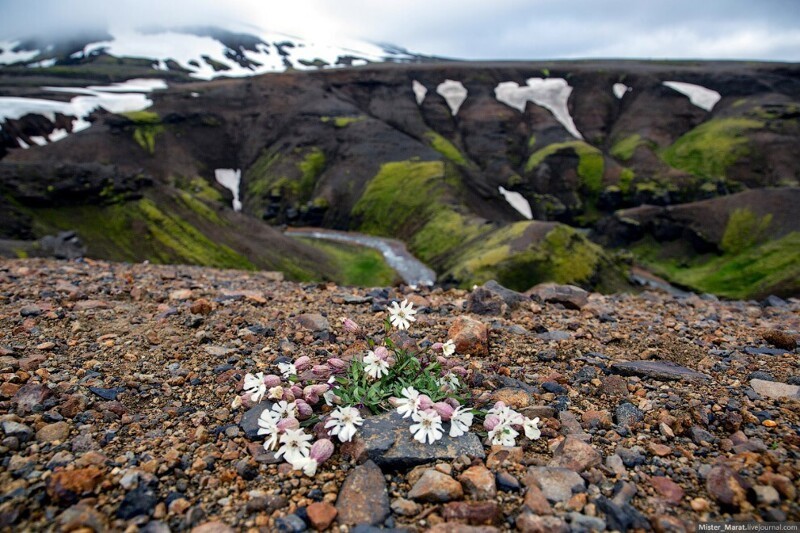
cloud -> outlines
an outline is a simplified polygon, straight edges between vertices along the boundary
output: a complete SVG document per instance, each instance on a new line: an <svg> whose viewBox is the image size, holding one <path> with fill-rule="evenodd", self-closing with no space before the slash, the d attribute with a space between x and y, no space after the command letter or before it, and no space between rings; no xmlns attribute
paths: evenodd
<svg viewBox="0 0 800 533"><path fill-rule="evenodd" d="M64 33L96 26L118 26L216 24L243 29L250 25L323 40L333 40L349 37L396 44L421 53L470 59L548 59L586 57L648 57L800 60L800 14L795 0L672 0L668 2L633 0L458 0L382 0L374 3L363 0L279 0L135 0L37 0L3 0L3 17L0 21L0 39L21 33Z"/></svg>

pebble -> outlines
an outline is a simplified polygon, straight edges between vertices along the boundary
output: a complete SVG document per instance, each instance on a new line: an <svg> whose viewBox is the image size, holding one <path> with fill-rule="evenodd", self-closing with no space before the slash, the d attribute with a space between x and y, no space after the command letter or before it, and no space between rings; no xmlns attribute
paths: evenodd
<svg viewBox="0 0 800 533"><path fill-rule="evenodd" d="M495 479L495 475L488 469L481 465L476 465L465 470L458 478L466 494L475 500L494 499L497 494L497 489Z"/></svg>
<svg viewBox="0 0 800 533"><path fill-rule="evenodd" d="M524 533L568 533L570 530L568 525L563 519L552 516L537 516L531 513L521 513L517 516L515 524L517 529Z"/></svg>
<svg viewBox="0 0 800 533"><path fill-rule="evenodd" d="M591 467L601 464L602 460L602 456L590 445L580 439L568 436L553 450L553 459L549 462L549 466L568 468L580 473Z"/></svg>
<svg viewBox="0 0 800 533"><path fill-rule="evenodd" d="M750 385L756 393L761 396L774 399L793 398L800 398L800 386L796 385L791 385L784 383L773 381L768 381L761 379L750 379Z"/></svg>
<svg viewBox="0 0 800 533"><path fill-rule="evenodd" d="M680 380L683 381L704 381L710 379L706 375L668 361L634 361L628 362L615 363L611 367L611 371L617 373L628 376L637 376L662 381Z"/></svg>
<svg viewBox="0 0 800 533"><path fill-rule="evenodd" d="M385 480L379 467L373 461L369 461L358 466L348 475L339 492L336 502L339 523L348 525L363 524L377 525L383 522L390 513L388 494Z"/></svg>
<svg viewBox="0 0 800 533"><path fill-rule="evenodd" d="M427 469L413 486L407 495L411 499L426 502L441 503L462 498L463 494L462 485L450 476L442 473L434 469Z"/></svg>
<svg viewBox="0 0 800 533"><path fill-rule="evenodd" d="M62 442L66 440L70 432L70 424L63 421L46 425L37 431L36 436L37 441L44 443Z"/></svg>
<svg viewBox="0 0 800 533"><path fill-rule="evenodd" d="M589 293L585 290L572 285L561 285L554 283L541 283L536 285L524 293L527 296L540 303L546 303L550 302L559 303L570 309L580 309L588 303L588 299Z"/></svg>
<svg viewBox="0 0 800 533"><path fill-rule="evenodd" d="M615 418L618 425L623 426L628 426L628 427L636 425L644 419L644 413L631 403L626 402L619 405L615 411Z"/></svg>
<svg viewBox="0 0 800 533"><path fill-rule="evenodd" d="M457 354L479 356L488 356L489 352L488 337L488 329L484 323L468 316L458 316L454 321L448 332L448 338L453 340Z"/></svg>
<svg viewBox="0 0 800 533"><path fill-rule="evenodd" d="M531 467L523 481L524 484L528 487L535 485L539 487L546 498L551 502L565 502L569 500L573 493L582 492L586 489L586 482L579 474L572 470L566 468L550 467Z"/></svg>
<svg viewBox="0 0 800 533"><path fill-rule="evenodd" d="M465 502L455 501L444 504L442 514L443 518L448 521L463 521L471 525L488 525L499 521L501 510L497 502L491 501Z"/></svg>
<svg viewBox="0 0 800 533"><path fill-rule="evenodd" d="M747 485L741 477L731 467L724 465L715 465L710 470L706 478L706 487L709 494L721 504L731 507L740 507L747 499L746 495Z"/></svg>

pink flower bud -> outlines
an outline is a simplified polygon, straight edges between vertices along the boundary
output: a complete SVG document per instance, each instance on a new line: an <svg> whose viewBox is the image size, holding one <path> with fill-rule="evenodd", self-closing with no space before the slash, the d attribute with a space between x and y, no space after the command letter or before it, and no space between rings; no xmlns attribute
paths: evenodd
<svg viewBox="0 0 800 533"><path fill-rule="evenodd" d="M454 411L453 407L445 402L437 402L433 404L433 410L439 414L443 421L449 421L452 416Z"/></svg>
<svg viewBox="0 0 800 533"><path fill-rule="evenodd" d="M419 409L424 411L433 408L433 404L432 400L426 395L422 394L419 397Z"/></svg>
<svg viewBox="0 0 800 533"><path fill-rule="evenodd" d="M460 403L455 398L449 397L443 400L443 401L449 405L455 410L456 409L460 406Z"/></svg>
<svg viewBox="0 0 800 533"><path fill-rule="evenodd" d="M307 356L302 356L295 360L294 365L297 371L301 372L307 369L311 366L311 359Z"/></svg>
<svg viewBox="0 0 800 533"><path fill-rule="evenodd" d="M431 347L432 350L436 352L441 352L443 347L443 343L439 342L435 342Z"/></svg>
<svg viewBox="0 0 800 533"><path fill-rule="evenodd" d="M312 369L312 374L319 379L327 379L332 373L332 368L328 365L324 364L322 365L314 365Z"/></svg>
<svg viewBox="0 0 800 533"><path fill-rule="evenodd" d="M460 366L455 366L451 368L451 372L454 373L463 378L464 377L468 374L468 372L464 367Z"/></svg>
<svg viewBox="0 0 800 533"><path fill-rule="evenodd" d="M399 406L401 403L401 399L396 397L391 397L387 400L391 406L395 408Z"/></svg>
<svg viewBox="0 0 800 533"><path fill-rule="evenodd" d="M349 318L341 318L342 325L344 330L351 333L359 333L361 328L358 324Z"/></svg>
<svg viewBox="0 0 800 533"><path fill-rule="evenodd" d="M327 392L331 388L326 384L312 384L314 385L309 385L304 388L303 391L304 394L309 394L322 395Z"/></svg>
<svg viewBox="0 0 800 533"><path fill-rule="evenodd" d="M280 432L284 432L287 430L297 430L300 426L299 422L296 418L292 417L288 417L281 420L276 424Z"/></svg>
<svg viewBox="0 0 800 533"><path fill-rule="evenodd" d="M286 401L289 403L293 402L297 399L291 389L284 389L282 398L281 399Z"/></svg>
<svg viewBox="0 0 800 533"><path fill-rule="evenodd" d="M319 422L313 426L311 433L318 439L326 439L330 438L329 428L325 428L324 424L327 419L326 417Z"/></svg>
<svg viewBox="0 0 800 533"><path fill-rule="evenodd" d="M448 359L443 356L437 356L437 362L443 367L447 367L448 365Z"/></svg>
<svg viewBox="0 0 800 533"><path fill-rule="evenodd" d="M375 356L379 359L383 361L387 361L390 357L390 353L388 349L387 348L383 346L378 346L374 351Z"/></svg>
<svg viewBox="0 0 800 533"><path fill-rule="evenodd" d="M347 370L349 366L349 363L339 358L329 358L327 363L331 368L334 373L339 373Z"/></svg>
<svg viewBox="0 0 800 533"><path fill-rule="evenodd" d="M304 420L311 417L313 413L312 407L302 399L297 399L295 402L299 420Z"/></svg>
<svg viewBox="0 0 800 533"><path fill-rule="evenodd" d="M293 384L290 388L291 391L295 398L301 398L303 395L303 390L299 385L295 384Z"/></svg>
<svg viewBox="0 0 800 533"><path fill-rule="evenodd" d="M271 375L266 375L263 379L264 384L269 388L280 386L283 380L277 375L269 374Z"/></svg>
<svg viewBox="0 0 800 533"><path fill-rule="evenodd" d="M312 392L308 393L305 393L304 398L305 401L312 406L318 404L320 400L320 396Z"/></svg>
<svg viewBox="0 0 800 533"><path fill-rule="evenodd" d="M506 406L505 402L501 401L497 401L494 406L494 409L499 410L505 408Z"/></svg>
<svg viewBox="0 0 800 533"><path fill-rule="evenodd" d="M488 415L485 419L483 424L485 429L489 431L494 430L496 426L500 423L500 418L495 415Z"/></svg>
<svg viewBox="0 0 800 533"><path fill-rule="evenodd" d="M331 457L334 451L334 445L330 439L319 439L312 445L309 454L309 458L315 460L319 465Z"/></svg>
<svg viewBox="0 0 800 533"><path fill-rule="evenodd" d="M241 401L241 405L246 409L250 409L257 404L252 400L252 395L248 394L244 394L240 396Z"/></svg>

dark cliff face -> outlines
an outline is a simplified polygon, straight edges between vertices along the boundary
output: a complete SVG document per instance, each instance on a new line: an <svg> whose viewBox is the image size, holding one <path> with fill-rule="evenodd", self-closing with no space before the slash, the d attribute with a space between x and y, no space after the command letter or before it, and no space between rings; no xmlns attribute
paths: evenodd
<svg viewBox="0 0 800 533"><path fill-rule="evenodd" d="M47 203L48 191L54 206L70 196L64 189L64 166L75 170L76 186L101 176L115 189L163 187L198 177L229 198L230 193L214 182L214 169L241 169L243 212L272 224L316 225L400 236L418 250L432 247L419 233L448 231L447 225L431 226L436 210L457 214L459 227L477 228L472 237L483 235L483 224L494 230L524 218L499 194L498 187L521 193L529 202L535 218L588 227L616 210L644 204L671 205L701 200L754 188L797 185L800 178L800 154L794 148L800 139L800 66L783 64L686 62L588 61L543 63L462 63L372 66L345 70L275 74L246 79L172 84L168 90L156 94L147 120L95 112L92 128L43 147L15 149L16 141L55 126L32 115L4 126L2 141L7 152L1 163L3 194L25 205ZM529 100L522 112L498 100L494 89L506 81L524 86L529 78L562 79L572 88L566 108L582 138L578 138L548 109ZM418 194L427 202L397 202L422 212L397 215L404 224L380 226L370 219L370 206L389 198ZM690 83L718 92L721 97L710 112L690 102L690 98L663 84L666 80ZM436 89L445 80L459 81L469 94L455 116ZM425 258L446 271L446 248ZM411 85L416 81L428 89L424 101L418 105ZM614 83L631 88L620 99L613 93ZM42 170L35 177L20 171L34 164ZM52 196L55 179L62 193Z"/></svg>

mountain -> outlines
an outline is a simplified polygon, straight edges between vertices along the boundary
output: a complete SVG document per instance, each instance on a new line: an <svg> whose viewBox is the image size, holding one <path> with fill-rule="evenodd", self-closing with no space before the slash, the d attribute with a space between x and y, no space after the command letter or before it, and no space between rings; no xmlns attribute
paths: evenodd
<svg viewBox="0 0 800 533"><path fill-rule="evenodd" d="M193 252L190 238L147 248L136 244L158 233L159 219L143 217L149 202L194 228L205 212L232 217L232 207L241 207L244 218L261 228L279 225L318 226L400 238L447 283L469 285L492 279L521 290L547 278L611 291L629 287L624 271L635 260L688 288L739 297L798 294L798 218L776 216L792 212L800 176L800 156L795 149L800 135L800 67L794 64L718 62L583 61L543 62L424 62L419 57L355 67L300 70L235 79L194 80L211 62L190 71L157 56L146 60L111 57L112 48L74 63L50 67L11 66L0 70L1 104L2 127L0 173L4 206L3 238L32 238L64 228L86 234L90 253L101 257L226 264ZM236 222L207 222L201 234L247 258L247 252L215 228ZM122 221L113 236L94 223L110 215ZM674 206L699 203L693 219L675 216ZM703 209L713 209L716 228L712 236L703 228ZM178 216L174 204L186 196L196 209ZM229 51L247 43L216 32ZM634 218L636 206L650 206L661 214ZM734 267L749 258L760 258L755 271ZM55 102L23 110L31 98ZM231 71L247 67L227 55ZM315 277L313 262L299 277ZM146 75L154 81L117 83ZM271 257L291 260L294 250Z"/></svg>

